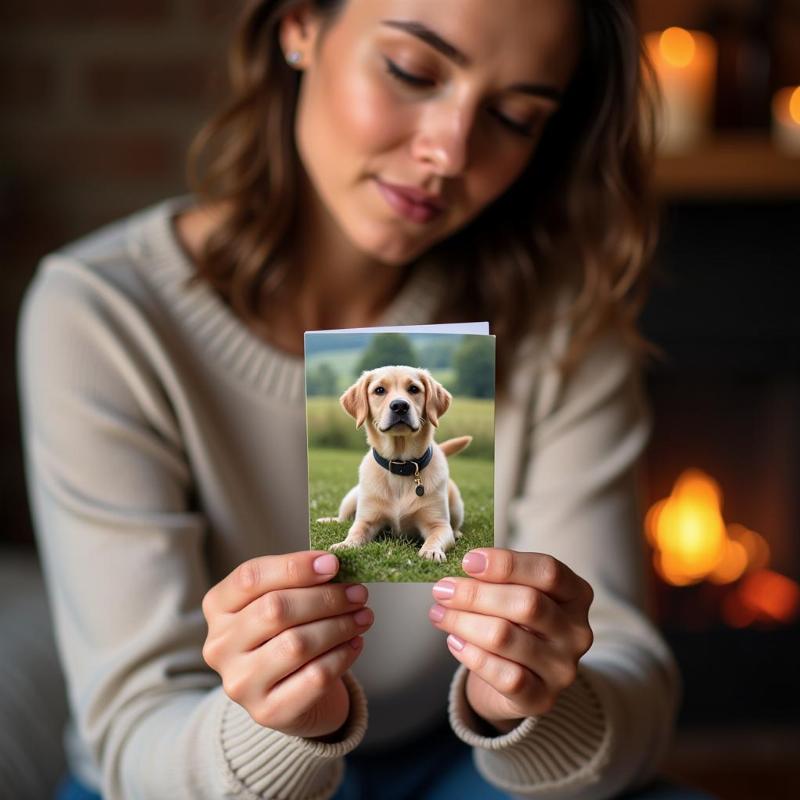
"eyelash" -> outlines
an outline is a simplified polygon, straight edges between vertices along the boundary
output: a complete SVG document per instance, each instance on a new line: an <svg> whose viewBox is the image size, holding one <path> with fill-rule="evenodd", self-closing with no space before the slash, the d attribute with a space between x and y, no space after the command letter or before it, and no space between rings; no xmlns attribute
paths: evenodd
<svg viewBox="0 0 800 800"><path fill-rule="evenodd" d="M405 84L418 88L422 88L430 86L432 81L411 75L398 68L393 62L385 58L384 59L388 73ZM527 138L533 138L534 134L532 130L527 126L519 124L493 110L493 113L503 125L515 133Z"/></svg>

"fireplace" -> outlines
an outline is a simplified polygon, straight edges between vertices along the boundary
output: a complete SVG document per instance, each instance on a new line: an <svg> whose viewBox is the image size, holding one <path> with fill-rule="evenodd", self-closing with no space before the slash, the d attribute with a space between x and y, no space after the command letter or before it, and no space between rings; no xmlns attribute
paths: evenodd
<svg viewBox="0 0 800 800"><path fill-rule="evenodd" d="M658 281L642 320L645 334L663 348L667 358L650 369L646 378L654 414L654 431L646 457L647 537L652 569L657 619L681 665L685 690L679 722L682 727L797 723L800 718L797 678L800 674L800 333L800 314L792 288L800 262L798 235L800 202L793 200L730 203L706 200L673 202L666 208L658 261L664 278Z"/></svg>

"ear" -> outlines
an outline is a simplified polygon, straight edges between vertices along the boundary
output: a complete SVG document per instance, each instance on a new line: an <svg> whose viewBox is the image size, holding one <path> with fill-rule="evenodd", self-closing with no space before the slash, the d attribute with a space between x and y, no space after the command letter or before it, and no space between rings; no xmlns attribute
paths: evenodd
<svg viewBox="0 0 800 800"><path fill-rule="evenodd" d="M425 400L425 415L434 427L438 427L438 418L444 414L449 407L452 400L452 395L423 368L418 371L419 377L425 388L426 397Z"/></svg>
<svg viewBox="0 0 800 800"><path fill-rule="evenodd" d="M311 3L304 3L285 14L281 19L278 26L278 36L282 52L286 55L293 51L302 53L301 68L306 68L315 54L317 41L321 20L312 7Z"/></svg>
<svg viewBox="0 0 800 800"><path fill-rule="evenodd" d="M367 388L372 372L370 371L364 371L358 381L342 394L340 398L340 403L345 411L351 416L356 419L356 428L360 428L364 423L369 411Z"/></svg>

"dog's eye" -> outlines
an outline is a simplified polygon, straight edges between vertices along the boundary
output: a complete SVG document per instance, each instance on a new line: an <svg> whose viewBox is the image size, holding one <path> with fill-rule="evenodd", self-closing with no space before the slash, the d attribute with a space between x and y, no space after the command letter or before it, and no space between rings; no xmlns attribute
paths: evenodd
<svg viewBox="0 0 800 800"><path fill-rule="evenodd" d="M381 386L379 386L375 388L374 393L377 394L384 394L385 392L385 388Z"/></svg>
<svg viewBox="0 0 800 800"><path fill-rule="evenodd" d="M420 389L416 385L412 385L408 388L409 393L415 393L413 394L419 393Z"/></svg>

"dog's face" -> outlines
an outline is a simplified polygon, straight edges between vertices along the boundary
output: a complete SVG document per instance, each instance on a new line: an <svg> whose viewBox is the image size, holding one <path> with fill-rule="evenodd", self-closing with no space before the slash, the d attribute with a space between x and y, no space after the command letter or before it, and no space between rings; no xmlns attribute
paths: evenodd
<svg viewBox="0 0 800 800"><path fill-rule="evenodd" d="M428 422L438 428L438 418L445 413L451 402L453 396L424 369L405 366L385 366L362 373L361 377L340 397L340 402L345 411L356 419L356 427L360 428L367 418L381 434L393 436L407 436L418 431Z"/></svg>

